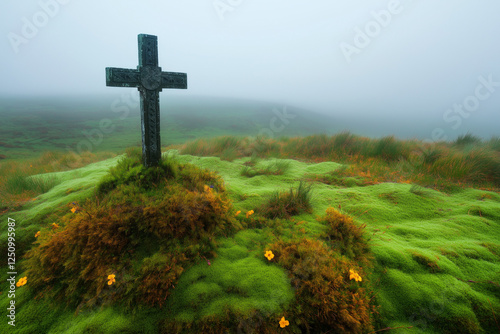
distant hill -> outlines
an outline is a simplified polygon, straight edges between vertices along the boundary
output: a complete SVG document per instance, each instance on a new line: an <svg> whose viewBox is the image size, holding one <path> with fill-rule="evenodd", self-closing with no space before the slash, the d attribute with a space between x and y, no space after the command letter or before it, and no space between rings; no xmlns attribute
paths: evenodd
<svg viewBox="0 0 500 334"><path fill-rule="evenodd" d="M123 151L126 147L140 145L141 139L140 109L137 101L125 100L113 96L108 97L20 98L3 98L0 107L0 116L2 120L0 124L0 153L8 158L23 158L49 150L71 150L79 153L83 150L100 151ZM336 122L334 118L291 106L259 101L196 96L187 98L173 95L161 97L161 127L162 145L177 144L196 138L228 135L255 136L261 134L275 137L307 135L317 133L331 134L343 130Z"/></svg>

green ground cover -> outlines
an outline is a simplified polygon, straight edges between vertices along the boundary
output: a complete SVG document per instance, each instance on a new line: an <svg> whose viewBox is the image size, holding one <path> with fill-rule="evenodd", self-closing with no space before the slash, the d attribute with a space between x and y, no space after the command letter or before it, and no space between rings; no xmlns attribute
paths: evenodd
<svg viewBox="0 0 500 334"><path fill-rule="evenodd" d="M323 218L328 208L334 208L352 217L358 226L365 225L365 235L374 258L373 269L359 262L364 280L359 284L346 278L351 290L366 286L374 291L379 314L375 314L374 331L390 327L390 333L492 333L498 330L500 312L500 195L494 192L469 188L447 193L408 184L386 182L370 185L353 182L313 182L312 187L311 210L283 220L264 220L259 209L275 191L286 192L314 174L328 176L343 165L333 162L308 163L284 158L287 166L282 174L246 175L242 171L251 163L259 170L266 170L268 166L276 166L276 159L254 161L249 157L228 161L215 157L200 157L180 154L173 150L163 154L179 163L187 163L219 173L232 205L232 213L242 211L236 218L245 228L232 235L217 237L216 256L199 260L183 272L163 308L141 307L130 313L127 307L117 302L107 306L85 308L75 316L75 309L58 306L43 298L35 299L37 292L29 289L30 277L26 286L18 288L16 294L16 327L14 333L155 333L160 328L170 328L165 319L180 326L205 319L230 317L241 332L249 332L275 316L277 325L282 313L302 314L292 307L298 302L294 293L297 289L284 264L278 261L286 245L279 244L300 237L335 243L324 236L328 229ZM18 266L22 265L21 257L34 245L36 232L50 230L50 224L59 222L60 216L69 214L74 203L84 203L86 198L92 197L95 185L121 157L117 157L74 170L35 176L41 178L52 176L56 181L52 188L28 203L19 211L2 215L1 220L15 219ZM5 310L9 303L6 264L2 262L0 308ZM296 319L287 317L291 325L278 331L291 333L301 328ZM272 245L276 246L276 262L264 258L264 251ZM2 223L0 239L7 240L7 225ZM303 269L296 278L306 281L307 271ZM245 213L253 209L255 214L245 217ZM305 263L313 256L305 252ZM337 260L339 264L347 258L341 255ZM8 327L5 318L0 328Z"/></svg>

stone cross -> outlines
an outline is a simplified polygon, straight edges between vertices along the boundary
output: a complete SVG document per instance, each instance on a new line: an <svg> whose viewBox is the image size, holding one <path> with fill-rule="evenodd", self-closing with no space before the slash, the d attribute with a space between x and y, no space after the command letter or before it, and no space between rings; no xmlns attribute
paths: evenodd
<svg viewBox="0 0 500 334"><path fill-rule="evenodd" d="M143 159L143 163L145 167L157 166L161 158L160 119L159 94L163 88L170 88L187 89L187 76L185 73L165 72L158 66L158 53L157 36L142 34L138 35L139 61L138 69L106 68L106 85L117 87L137 87L140 93L141 101L142 148Z"/></svg>

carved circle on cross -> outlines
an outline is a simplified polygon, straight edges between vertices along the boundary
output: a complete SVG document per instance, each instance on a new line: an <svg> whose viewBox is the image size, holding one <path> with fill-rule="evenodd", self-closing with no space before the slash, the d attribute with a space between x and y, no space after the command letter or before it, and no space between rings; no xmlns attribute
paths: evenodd
<svg viewBox="0 0 500 334"><path fill-rule="evenodd" d="M148 90L156 90L160 88L162 83L161 68L159 67L147 66L145 66L140 69L141 81L142 86Z"/></svg>

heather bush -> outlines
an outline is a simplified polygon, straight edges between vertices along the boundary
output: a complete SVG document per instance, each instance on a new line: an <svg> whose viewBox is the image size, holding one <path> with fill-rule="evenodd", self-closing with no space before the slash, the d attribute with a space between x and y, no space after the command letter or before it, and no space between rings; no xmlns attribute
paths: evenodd
<svg viewBox="0 0 500 334"><path fill-rule="evenodd" d="M269 246L275 255L276 262L287 270L296 292L296 302L285 312L288 318L293 319L293 326L290 326L290 331L298 333L365 333L373 330L374 315L376 308L371 299L372 291L366 281L363 269L354 261L342 256L330 249L322 241L307 239L303 239L296 241L279 241Z"/></svg>

